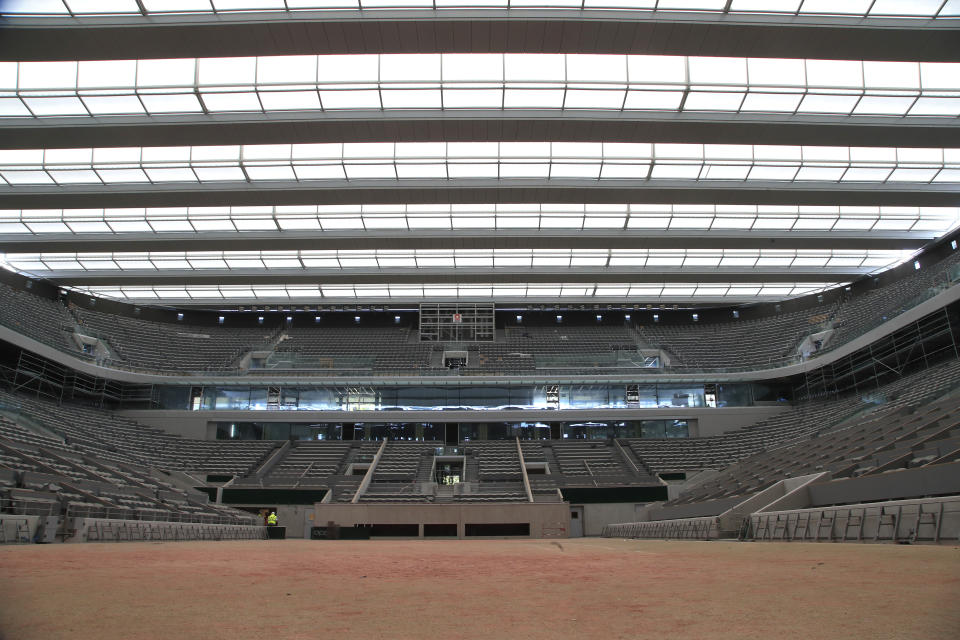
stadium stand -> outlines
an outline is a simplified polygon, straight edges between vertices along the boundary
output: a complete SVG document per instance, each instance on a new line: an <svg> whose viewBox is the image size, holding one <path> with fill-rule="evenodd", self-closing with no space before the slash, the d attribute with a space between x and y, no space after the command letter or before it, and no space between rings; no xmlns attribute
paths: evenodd
<svg viewBox="0 0 960 640"><path fill-rule="evenodd" d="M372 375L437 375L449 372L440 360L444 348L468 351L467 365L458 369L460 375L520 374L537 371L561 374L588 372L634 372L644 366L643 346L668 353L668 369L712 371L758 369L799 361L798 347L807 336L822 331L831 332L813 357L827 353L948 286L947 276L960 260L954 252L941 261L881 287L835 302L760 318L709 323L597 326L583 325L506 327L498 332L495 342L457 343L421 343L412 327L325 327L238 328L168 323L138 319L61 304L0 283L0 296L6 301L0 314L0 323L43 343L87 359L73 333L97 339L107 346L110 355L98 357L98 363L112 367L163 372L219 372L237 374L273 375L308 370L331 375L350 375L366 371ZM252 351L270 354L252 363L243 358Z"/></svg>
<svg viewBox="0 0 960 640"><path fill-rule="evenodd" d="M664 350L672 356L670 367L676 369L753 369L779 365L798 358L798 345L809 335L830 329L834 331L814 356L823 355L908 309L916 302L949 287L948 274L960 260L960 256L953 252L942 260L914 273L873 290L850 297L838 303L818 305L811 308L754 320L741 320L718 323L694 323L678 325L647 324L636 327L641 336L651 345Z"/></svg>
<svg viewBox="0 0 960 640"><path fill-rule="evenodd" d="M212 330L208 327L159 323L71 307L70 311L76 320L78 330L91 334L106 341L123 365L154 370L181 371L220 371L239 367L238 361L243 354L255 348L264 348L276 334L276 330L250 329Z"/></svg>
<svg viewBox="0 0 960 640"><path fill-rule="evenodd" d="M74 329L74 321L63 305L58 302L13 287L0 281L0 323L22 334L45 344L67 351L74 352L79 351L77 345L68 340Z"/></svg>

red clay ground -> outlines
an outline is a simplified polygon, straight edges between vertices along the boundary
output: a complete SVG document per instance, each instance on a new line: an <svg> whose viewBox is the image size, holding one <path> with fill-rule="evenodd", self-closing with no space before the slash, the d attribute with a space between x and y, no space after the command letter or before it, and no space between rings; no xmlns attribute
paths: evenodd
<svg viewBox="0 0 960 640"><path fill-rule="evenodd" d="M715 639L955 639L960 637L960 548L923 546L637 541L583 539L561 541L324 541L121 543L0 547L0 636L3 640L228 639L263 637L275 640L327 638L388 639L452 639L610 640L614 638Z"/></svg>

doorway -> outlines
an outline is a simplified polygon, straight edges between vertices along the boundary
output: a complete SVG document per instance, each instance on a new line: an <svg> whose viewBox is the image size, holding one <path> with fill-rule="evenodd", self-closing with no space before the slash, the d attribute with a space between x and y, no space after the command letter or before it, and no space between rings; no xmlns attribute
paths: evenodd
<svg viewBox="0 0 960 640"><path fill-rule="evenodd" d="M570 508L570 518L569 537L583 537L584 533L583 518L584 508L581 506Z"/></svg>

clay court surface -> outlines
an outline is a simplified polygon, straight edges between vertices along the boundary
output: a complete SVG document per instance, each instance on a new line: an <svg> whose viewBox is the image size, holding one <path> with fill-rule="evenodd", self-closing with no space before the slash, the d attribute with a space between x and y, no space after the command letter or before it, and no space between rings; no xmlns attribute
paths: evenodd
<svg viewBox="0 0 960 640"><path fill-rule="evenodd" d="M527 639L698 638L784 638L955 639L960 637L960 547L926 546L637 541L581 539L556 542L541 540L414 541L410 540L120 543L0 547L0 638L6 640L105 639L371 638Z"/></svg>

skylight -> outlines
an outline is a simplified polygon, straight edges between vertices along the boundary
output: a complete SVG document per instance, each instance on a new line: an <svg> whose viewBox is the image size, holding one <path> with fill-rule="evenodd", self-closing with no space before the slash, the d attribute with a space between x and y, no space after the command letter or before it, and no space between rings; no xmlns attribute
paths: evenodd
<svg viewBox="0 0 960 640"><path fill-rule="evenodd" d="M676 231L681 230L761 232L778 231L841 233L853 230L911 232L925 238L937 238L960 226L960 207L848 206L720 205L618 204L492 204L305 206L121 208L91 209L22 209L0 210L0 235L33 234L148 234L222 232L280 232L288 230L311 230L333 234L389 231L392 235L403 232L470 232L503 230L544 231Z"/></svg>
<svg viewBox="0 0 960 640"><path fill-rule="evenodd" d="M844 284L815 282L755 283L522 283L488 284L339 284L335 285L295 284L263 286L238 285L103 286L74 288L87 294L136 302L148 302L159 298L170 304L209 303L219 301L225 304L295 302L302 304L317 303L413 301L419 299L473 301L521 302L554 301L559 297L566 301L621 302L641 303L654 302L722 302L727 304L752 301L775 301L827 290Z"/></svg>
<svg viewBox="0 0 960 640"><path fill-rule="evenodd" d="M379 54L99 61L0 62L0 117L29 118L193 113L425 109L665 110L669 111L833 114L851 116L960 117L960 63L946 63L580 54L520 54Z"/></svg>
<svg viewBox="0 0 960 640"><path fill-rule="evenodd" d="M630 168L634 179L656 179L746 181L751 180L883 183L960 183L960 149L888 149L885 154L872 149L806 146L598 143L572 146L568 143L428 143L357 143L129 148L120 153L113 149L56 149L0 150L0 175L7 185L158 183L268 182L273 174L258 173L258 169L284 170L283 175L294 174L297 180L382 180L486 178L515 179L519 178L604 180L624 178L622 172L607 173L606 167Z"/></svg>
<svg viewBox="0 0 960 640"><path fill-rule="evenodd" d="M71 271L90 272L107 270L138 271L144 270L173 271L264 269L298 270L314 273L357 269L394 270L398 268L435 269L515 268L576 269L581 267L619 269L628 266L633 272L658 271L665 267L681 267L691 270L707 266L722 269L762 271L769 266L777 270L816 267L840 267L872 273L895 266L911 258L915 254L908 250L874 250L736 249L695 250L675 249L536 249L418 249L251 251L128 252L98 253L8 253L3 258L12 268L42 276Z"/></svg>

